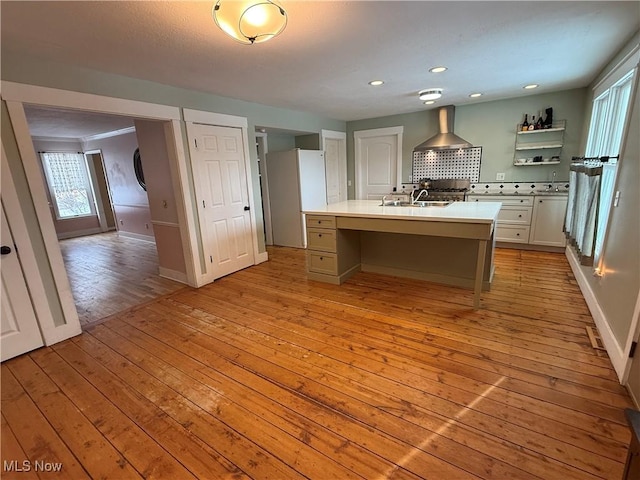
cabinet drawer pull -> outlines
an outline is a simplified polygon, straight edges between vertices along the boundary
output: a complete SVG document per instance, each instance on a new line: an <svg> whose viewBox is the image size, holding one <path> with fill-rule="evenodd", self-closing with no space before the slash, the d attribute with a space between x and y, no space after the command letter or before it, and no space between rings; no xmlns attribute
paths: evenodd
<svg viewBox="0 0 640 480"><path fill-rule="evenodd" d="M519 213L518 218L522 218L522 214L520 214Z"/></svg>
<svg viewBox="0 0 640 480"><path fill-rule="evenodd" d="M318 234L318 237L321 238L322 236L322 234Z"/></svg>
<svg viewBox="0 0 640 480"><path fill-rule="evenodd" d="M516 236L520 236L520 233L516 233Z"/></svg>

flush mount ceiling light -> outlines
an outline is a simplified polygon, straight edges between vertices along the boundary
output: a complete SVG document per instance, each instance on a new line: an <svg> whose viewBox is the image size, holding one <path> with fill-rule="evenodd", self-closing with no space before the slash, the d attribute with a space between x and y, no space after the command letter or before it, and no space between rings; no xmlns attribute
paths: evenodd
<svg viewBox="0 0 640 480"><path fill-rule="evenodd" d="M367 83L372 86L379 86L384 84L384 81L380 80L374 80Z"/></svg>
<svg viewBox="0 0 640 480"><path fill-rule="evenodd" d="M213 8L212 15L216 23L227 35L244 44L251 44L264 42L280 34L287 25L287 15L284 9L270 0L255 0L247 1L225 0L218 0Z"/></svg>
<svg viewBox="0 0 640 480"><path fill-rule="evenodd" d="M424 104L426 105L430 105L435 104L435 101L433 100L427 100L429 101L425 101Z"/></svg>
<svg viewBox="0 0 640 480"><path fill-rule="evenodd" d="M431 89L423 90L418 93L420 100L426 101L429 100L435 100L439 99L442 95L442 89L436 88L435 89Z"/></svg>
<svg viewBox="0 0 640 480"><path fill-rule="evenodd" d="M439 67L434 67L430 69L429 68L429 72L434 73L439 73L443 72L447 70L447 67L441 66L437 66Z"/></svg>
<svg viewBox="0 0 640 480"><path fill-rule="evenodd" d="M475 98L479 97L483 95L482 93L476 92L478 93L473 93L469 95L470 96L468 97Z"/></svg>
<svg viewBox="0 0 640 480"><path fill-rule="evenodd" d="M524 85L523 89L534 89L538 87L540 85L536 84L530 84L525 86Z"/></svg>

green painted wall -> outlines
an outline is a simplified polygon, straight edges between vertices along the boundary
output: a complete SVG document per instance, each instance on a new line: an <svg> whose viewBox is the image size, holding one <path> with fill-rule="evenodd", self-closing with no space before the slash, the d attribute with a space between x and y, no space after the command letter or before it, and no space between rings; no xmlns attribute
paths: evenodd
<svg viewBox="0 0 640 480"><path fill-rule="evenodd" d="M320 134L311 134L309 135L299 135L295 137L295 142L296 148L304 149L309 150L320 150Z"/></svg>
<svg viewBox="0 0 640 480"><path fill-rule="evenodd" d="M551 180L552 171L556 171L558 180L567 180L571 156L580 155L580 144L585 113L585 102L587 95L587 89L583 88L545 94L524 96L520 98L494 101L456 107L454 132L474 145L483 147L480 181L485 182L496 181L496 173L500 172L505 173L507 182L524 181L544 181ZM539 111L549 106L554 107L554 118L566 120L567 124L560 165L517 167L513 165L516 125L522 121L524 113L537 115ZM355 176L354 131L399 126L404 126L402 151L403 167L403 182L408 183L411 172L412 151L414 147L436 133L438 129L437 108L414 113L347 122L348 170L348 178L353 181ZM349 198L355 198L355 186L349 187Z"/></svg>
<svg viewBox="0 0 640 480"><path fill-rule="evenodd" d="M268 152L278 152L291 150L296 148L295 136L291 135L281 134L271 134L271 133L267 135L267 140Z"/></svg>

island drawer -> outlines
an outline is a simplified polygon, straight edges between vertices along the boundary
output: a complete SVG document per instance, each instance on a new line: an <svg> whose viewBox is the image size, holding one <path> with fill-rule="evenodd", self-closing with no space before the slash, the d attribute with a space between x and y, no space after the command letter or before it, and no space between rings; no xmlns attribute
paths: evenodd
<svg viewBox="0 0 640 480"><path fill-rule="evenodd" d="M336 229L336 220L334 216L314 215L307 215L306 218L306 226L309 227L321 228L332 229Z"/></svg>
<svg viewBox="0 0 640 480"><path fill-rule="evenodd" d="M498 222L504 222L514 224L519 224L530 225L532 216L532 208L530 207L519 208L519 207L508 207L502 207L499 213L498 218Z"/></svg>
<svg viewBox="0 0 640 480"><path fill-rule="evenodd" d="M310 250L317 250L336 253L336 230L312 228L307 228L307 248Z"/></svg>
<svg viewBox="0 0 640 480"><path fill-rule="evenodd" d="M496 230L496 241L512 242L517 243L528 243L529 239L530 226L508 225L498 224Z"/></svg>
<svg viewBox="0 0 640 480"><path fill-rule="evenodd" d="M494 195L486 196L488 195L478 196L474 195L468 197L468 201L483 202L501 202L503 206L533 206L534 200L533 196L503 195Z"/></svg>
<svg viewBox="0 0 640 480"><path fill-rule="evenodd" d="M313 251L307 251L307 265L308 271L312 272L333 275L338 275L337 260L337 255L333 253L325 253Z"/></svg>

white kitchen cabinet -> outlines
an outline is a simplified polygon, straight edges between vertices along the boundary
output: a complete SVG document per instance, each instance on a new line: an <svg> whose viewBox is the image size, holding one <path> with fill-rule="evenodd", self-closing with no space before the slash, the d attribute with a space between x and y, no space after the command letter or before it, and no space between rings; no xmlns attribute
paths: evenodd
<svg viewBox="0 0 640 480"><path fill-rule="evenodd" d="M530 227L532 215L533 197L529 196L507 195L484 195L480 196L470 196L467 201L484 202L501 202L502 206L498 216L496 230L496 241L500 242L521 243L528 244L530 233Z"/></svg>
<svg viewBox="0 0 640 480"><path fill-rule="evenodd" d="M533 209L533 215L530 232L529 243L535 245L562 247L566 246L566 239L563 228L567 204L567 196L536 196Z"/></svg>

